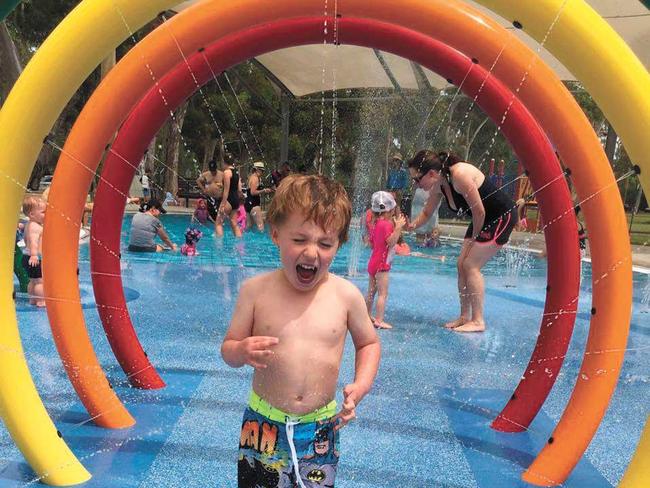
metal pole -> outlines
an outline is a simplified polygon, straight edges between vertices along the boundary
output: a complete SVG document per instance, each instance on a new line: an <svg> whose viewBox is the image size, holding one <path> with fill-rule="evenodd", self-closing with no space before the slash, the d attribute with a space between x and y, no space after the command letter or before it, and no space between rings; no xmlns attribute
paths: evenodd
<svg viewBox="0 0 650 488"><path fill-rule="evenodd" d="M638 189L639 187L638 192L635 204L632 213L630 222L629 231L630 236L631 236L634 217L638 212L639 210L640 205L643 192L643 188L639 183Z"/></svg>
<svg viewBox="0 0 650 488"><path fill-rule="evenodd" d="M615 164L614 163L615 152L618 139L618 137L614 129L608 121L608 128L606 140L605 145L605 153L609 160L611 165Z"/></svg>
<svg viewBox="0 0 650 488"><path fill-rule="evenodd" d="M289 97L282 93L280 103L281 101L281 121L282 135L280 151L280 164L281 164L288 160L288 143L289 133L290 111L290 103L291 101Z"/></svg>

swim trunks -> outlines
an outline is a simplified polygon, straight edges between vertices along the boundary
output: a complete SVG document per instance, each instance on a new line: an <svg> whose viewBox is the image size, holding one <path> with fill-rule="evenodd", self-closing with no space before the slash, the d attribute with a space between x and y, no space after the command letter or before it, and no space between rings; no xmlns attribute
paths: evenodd
<svg viewBox="0 0 650 488"><path fill-rule="evenodd" d="M248 408L244 411L239 447L238 470L238 488L317 488L334 487L339 453L339 433L334 430L336 405L335 401L311 413L298 417L292 416L272 406L252 391Z"/></svg>
<svg viewBox="0 0 650 488"><path fill-rule="evenodd" d="M139 246L130 244L128 247L128 251L133 252L145 252L143 253L156 252L157 250L157 246Z"/></svg>
<svg viewBox="0 0 650 488"><path fill-rule="evenodd" d="M39 263L35 266L30 266L29 263L30 256L23 253L22 260L22 265L30 279L38 279L42 278L41 261L39 258Z"/></svg>

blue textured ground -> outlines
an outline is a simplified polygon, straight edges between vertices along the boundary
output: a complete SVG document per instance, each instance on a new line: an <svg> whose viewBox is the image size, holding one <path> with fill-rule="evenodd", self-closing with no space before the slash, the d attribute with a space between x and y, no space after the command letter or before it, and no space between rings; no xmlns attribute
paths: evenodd
<svg viewBox="0 0 650 488"><path fill-rule="evenodd" d="M528 486L518 478L547 439L562 412L574 384L586 338L591 297L587 285L583 292L574 336L564 368L542 412L525 434L502 434L491 430L488 425L512 392L530 356L538 330L544 299L544 263L534 260L517 282L503 276L503 255L488 269L487 332L479 335L457 335L437 326L454 315L457 309L453 257L458 247L448 246L443 250L451 259L444 265L416 258L401 258L392 271L387 319L397 327L392 331L382 331L384 355L375 388L358 410L359 420L343 430L338 488L403 487L505 487ZM130 311L143 346L169 386L156 392L130 389L109 349L94 307L85 246L82 246L81 283L87 325L100 359L118 393L138 422L131 430L111 431L93 426L68 381L54 347L45 313L29 307L23 300L17 302L21 333L29 365L44 403L71 448L94 475L88 487L236 487L236 449L242 412L249 388L251 370L228 368L219 357L219 347L242 280L277 262L277 255L267 240L249 235L236 247L229 236L219 245L208 235L200 242L201 258L192 260L178 256L156 256L153 262L125 254L123 271ZM628 351L619 385L605 418L585 457L564 486L597 488L617 485L635 448L648 411L650 368L646 353L650 346L650 315L641 300L647 277L635 274L635 307ZM35 477L4 429L0 428L0 487L22 487ZM340 384L349 382L354 368L351 343L347 344ZM164 217L173 235L179 240L187 220ZM352 280L365 290L365 276ZM348 269L344 259L337 262L337 271Z"/></svg>

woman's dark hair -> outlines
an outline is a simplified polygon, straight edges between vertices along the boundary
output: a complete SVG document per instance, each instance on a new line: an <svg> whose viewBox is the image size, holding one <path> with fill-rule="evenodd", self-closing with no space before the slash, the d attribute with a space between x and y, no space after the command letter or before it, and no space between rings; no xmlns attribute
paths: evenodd
<svg viewBox="0 0 650 488"><path fill-rule="evenodd" d="M234 156L230 153L229 152L225 152L223 156L224 164L229 166L233 166L236 165L236 160Z"/></svg>
<svg viewBox="0 0 650 488"><path fill-rule="evenodd" d="M449 175L449 168L457 163L462 161L462 159L453 153L443 151L438 153L437 154L430 150L420 150L409 162L408 167L416 169L419 173L423 175L432 170L439 172L445 175Z"/></svg>

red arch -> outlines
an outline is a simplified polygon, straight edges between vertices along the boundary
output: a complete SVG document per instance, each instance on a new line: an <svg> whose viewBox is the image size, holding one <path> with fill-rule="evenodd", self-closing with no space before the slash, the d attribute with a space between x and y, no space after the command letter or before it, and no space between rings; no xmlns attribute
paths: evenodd
<svg viewBox="0 0 650 488"><path fill-rule="evenodd" d="M570 196L555 154L542 130L518 99L483 68L451 48L426 36L404 28L370 20L344 18L339 21L339 42L374 47L414 60L458 84L464 78L463 91L472 98L481 89L476 103L498 123L507 107L512 103L502 129L524 165L528 168L533 188L544 188L536 195L547 221L556 221L545 230L548 247L548 289L539 338L523 378L506 408L492 425L499 430L516 431L525 429L541 407L559 372L572 333L579 290L580 261L577 240L577 225ZM91 247L91 264L95 294L101 318L116 356L136 386L147 387L150 379L139 374L143 364L149 364L141 348L129 317L122 289L118 252L124 205L123 193L127 191L137 165L149 142L174 108L197 89L194 76L200 85L213 78L203 56L210 60L212 70L217 73L242 60L279 48L322 41L322 18L288 20L256 27L224 38L189 58L190 71L185 63L178 65L141 100L122 127L105 162L95 201ZM164 93L168 105L163 104L159 89ZM149 376L154 369L150 365L145 370Z"/></svg>

